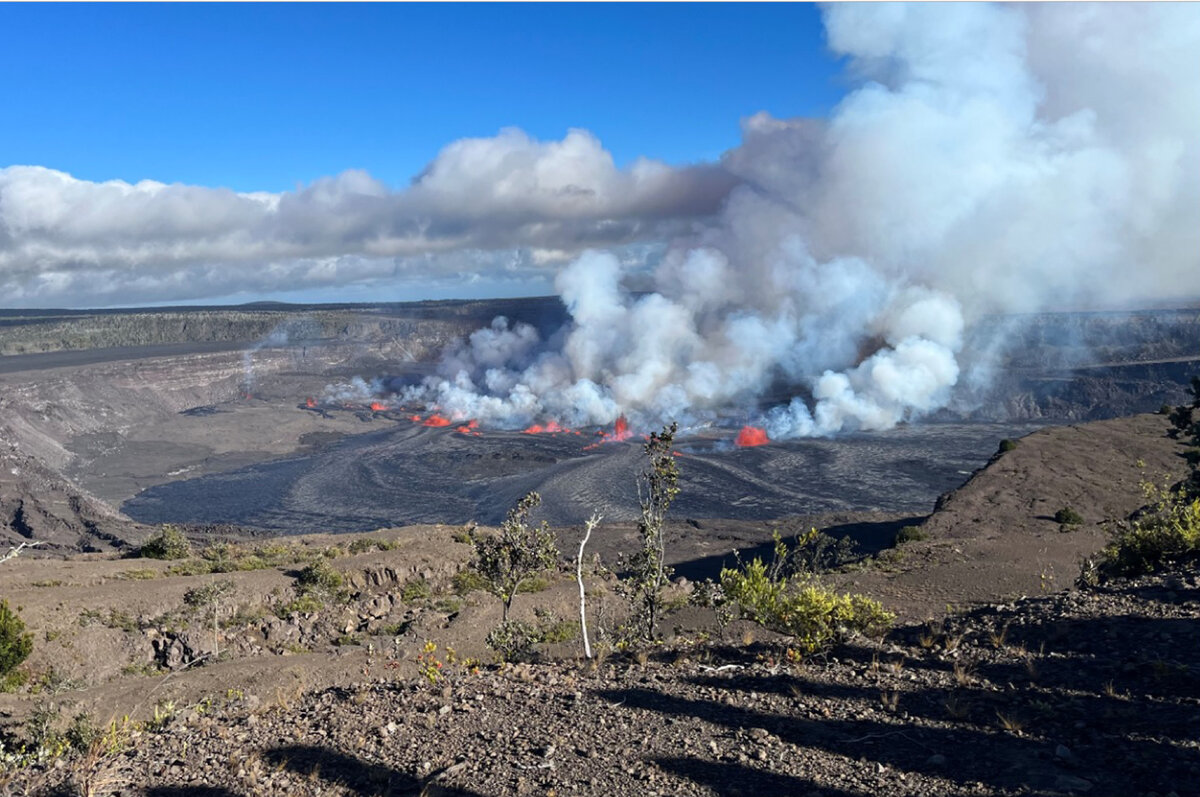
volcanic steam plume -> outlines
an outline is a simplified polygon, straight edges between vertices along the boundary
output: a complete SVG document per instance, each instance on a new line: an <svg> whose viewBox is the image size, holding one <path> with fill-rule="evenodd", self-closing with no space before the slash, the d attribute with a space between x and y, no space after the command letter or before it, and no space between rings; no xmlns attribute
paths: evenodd
<svg viewBox="0 0 1200 797"><path fill-rule="evenodd" d="M738 180L715 224L673 244L649 271L626 266L615 254L589 250L557 273L556 287L572 318L566 327L544 339L531 327L499 319L445 355L440 372L405 396L435 404L445 415L515 428L552 419L567 426L613 423L620 416L641 430L673 418L692 423L739 416L774 438L890 427L947 405L957 384L979 377L983 363L962 360L964 331L984 314L1121 305L1200 294L1200 99L1194 79L1200 66L1200 9L1187 4L845 4L824 10L829 46L846 60L855 85L826 120L779 120L762 113L743 121L743 145L725 155L721 166ZM783 391L791 403L762 406Z"/></svg>

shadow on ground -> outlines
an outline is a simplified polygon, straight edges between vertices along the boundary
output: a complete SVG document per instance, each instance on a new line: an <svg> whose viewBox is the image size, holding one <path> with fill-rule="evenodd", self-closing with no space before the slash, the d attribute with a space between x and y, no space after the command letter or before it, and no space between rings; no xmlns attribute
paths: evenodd
<svg viewBox="0 0 1200 797"><path fill-rule="evenodd" d="M439 795L443 797L480 797L475 792L433 784L441 773L437 772L422 780L382 765L369 763L333 749L306 745L292 745L273 748L264 753L264 759L273 765L347 788L360 795L398 796L403 795Z"/></svg>

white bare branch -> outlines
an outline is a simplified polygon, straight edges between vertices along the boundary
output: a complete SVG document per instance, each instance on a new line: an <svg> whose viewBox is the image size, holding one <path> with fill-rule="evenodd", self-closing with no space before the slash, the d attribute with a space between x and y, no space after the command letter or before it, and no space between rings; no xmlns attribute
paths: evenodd
<svg viewBox="0 0 1200 797"><path fill-rule="evenodd" d="M32 541L28 542L23 542L18 545L12 547L4 554L0 556L0 564L8 561L17 558L23 550L43 544L43 541Z"/></svg>
<svg viewBox="0 0 1200 797"><path fill-rule="evenodd" d="M579 585L580 601L581 628L586 659L591 659L592 655L587 628L586 613L586 597L583 579L583 565L584 549L589 539L591 534L603 517L594 512L585 525L585 533L580 545L577 560L577 580Z"/></svg>

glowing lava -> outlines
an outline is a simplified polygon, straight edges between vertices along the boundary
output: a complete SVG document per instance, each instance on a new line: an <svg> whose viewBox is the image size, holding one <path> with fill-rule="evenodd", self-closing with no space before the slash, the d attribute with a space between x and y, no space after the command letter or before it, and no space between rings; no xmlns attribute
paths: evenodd
<svg viewBox="0 0 1200 797"><path fill-rule="evenodd" d="M311 397L307 397L305 403L306 407L310 409L316 408L317 404L316 400Z"/></svg>
<svg viewBox="0 0 1200 797"><path fill-rule="evenodd" d="M557 433L568 432L571 431L561 426L556 420L551 420L544 425L538 424L534 424L523 430L523 434L539 434L548 433L552 434Z"/></svg>
<svg viewBox="0 0 1200 797"><path fill-rule="evenodd" d="M443 427L451 425L451 421L448 419L435 413L431 415L423 421L423 425L429 427Z"/></svg>
<svg viewBox="0 0 1200 797"><path fill-rule="evenodd" d="M633 436L633 432L629 428L627 419L622 415L615 420L613 432L598 431L596 436L600 437L600 441L591 445L585 447L585 450L590 450L595 448L602 444L607 443L624 441L629 439Z"/></svg>
<svg viewBox="0 0 1200 797"><path fill-rule="evenodd" d="M370 408L372 411L379 412L384 411L388 409L387 405L380 402L373 402L370 404Z"/></svg>
<svg viewBox="0 0 1200 797"><path fill-rule="evenodd" d="M454 430L458 433L480 436L480 432L476 431L479 423L475 420L470 420L467 424L459 426Z"/></svg>
<svg viewBox="0 0 1200 797"><path fill-rule="evenodd" d="M757 427L746 425L739 432L735 440L735 445L739 447L751 447L764 445L770 442L769 438L765 430Z"/></svg>

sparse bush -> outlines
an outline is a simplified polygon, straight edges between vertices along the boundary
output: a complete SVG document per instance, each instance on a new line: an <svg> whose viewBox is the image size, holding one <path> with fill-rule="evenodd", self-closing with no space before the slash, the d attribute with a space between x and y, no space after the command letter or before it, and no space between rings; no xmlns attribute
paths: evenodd
<svg viewBox="0 0 1200 797"><path fill-rule="evenodd" d="M303 568L297 577L296 586L301 593L311 593L315 592L330 595L337 593L344 583L344 578L342 573L334 568L324 559L319 559Z"/></svg>
<svg viewBox="0 0 1200 797"><path fill-rule="evenodd" d="M821 586L809 577L803 577L797 582L791 582L785 577L772 574L773 569L756 557L752 562L735 569L723 569L720 576L721 589L747 616L767 628L793 637L800 648L807 653L824 651L841 642L854 632L872 636L882 635L890 626L894 618L878 602L860 595L839 595ZM788 554L786 545L777 539L775 561L787 560Z"/></svg>
<svg viewBox="0 0 1200 797"><path fill-rule="evenodd" d="M487 583L479 572L471 568L466 568L457 572L452 580L452 585L455 593L460 596L465 596L474 591L483 591L487 590Z"/></svg>
<svg viewBox="0 0 1200 797"><path fill-rule="evenodd" d="M1084 521L1083 516L1069 505L1060 509L1055 513L1054 518L1055 522L1067 526L1080 526Z"/></svg>
<svg viewBox="0 0 1200 797"><path fill-rule="evenodd" d="M1181 493L1163 493L1151 487L1147 489L1158 498L1150 510L1132 522L1119 524L1116 528L1112 539L1094 559L1085 560L1080 577L1080 583L1090 585L1109 577L1130 577L1156 572L1177 563L1194 562L1200 558L1200 498L1189 498Z"/></svg>
<svg viewBox="0 0 1200 797"><path fill-rule="evenodd" d="M428 600L432 595L432 590L428 582L423 577L406 582L402 587L400 595L402 601L406 603L411 603L420 600Z"/></svg>
<svg viewBox="0 0 1200 797"><path fill-rule="evenodd" d="M836 538L815 528L811 528L808 532L798 536L789 552L784 553L786 566L778 569L780 575L796 573L818 573L838 568L856 557L855 543L847 537ZM780 538L777 530L773 535L778 555Z"/></svg>
<svg viewBox="0 0 1200 797"><path fill-rule="evenodd" d="M581 626L578 620L561 619L549 623L541 628L541 643L560 643L572 640L579 637Z"/></svg>
<svg viewBox="0 0 1200 797"><path fill-rule="evenodd" d="M25 630L26 626L17 614L10 609L6 600L0 600L0 678L6 677L28 658L33 649L33 636Z"/></svg>
<svg viewBox="0 0 1200 797"><path fill-rule="evenodd" d="M484 579L487 589L501 599L503 605L502 622L506 622L514 597L526 581L556 564L559 553L548 525L543 521L539 526L530 526L529 515L542 501L537 492L530 492L510 511L496 536L483 536L474 529L470 531L476 557L472 566Z"/></svg>
<svg viewBox="0 0 1200 797"><path fill-rule="evenodd" d="M1015 440L1007 438L1001 440L998 449L998 454L1003 454L1015 450L1018 446L1018 442Z"/></svg>
<svg viewBox="0 0 1200 797"><path fill-rule="evenodd" d="M896 534L894 541L896 545L901 545L906 543L925 540L928 536L924 530L918 526L908 525L901 528Z"/></svg>
<svg viewBox="0 0 1200 797"><path fill-rule="evenodd" d="M651 433L644 449L650 465L640 475L637 483L642 516L637 524L642 547L632 556L621 560L620 567L630 573L620 584L620 590L631 600L633 611L630 620L630 630L643 640L653 641L656 637L664 590L672 572L665 562L664 530L666 514L678 493L679 468L672 447L678 425L673 422L660 432Z"/></svg>
<svg viewBox="0 0 1200 797"><path fill-rule="evenodd" d="M322 610L325 606L325 602L320 598L310 593L300 595L291 601L277 606L275 610L275 615L281 619L285 619L294 613L301 614L313 614Z"/></svg>
<svg viewBox="0 0 1200 797"><path fill-rule="evenodd" d="M528 657L534 645L541 641L541 634L537 627L527 622L516 620L504 620L498 627L489 632L485 640L487 645L494 650L499 658L503 661L512 661L521 660Z"/></svg>
<svg viewBox="0 0 1200 797"><path fill-rule="evenodd" d="M535 594L544 591L549 588L551 583L549 579L541 574L532 576L521 583L517 589L517 593L530 594Z"/></svg>
<svg viewBox="0 0 1200 797"><path fill-rule="evenodd" d="M140 549L140 557L165 560L185 559L191 555L191 545L187 538L179 528L170 524L166 524L161 529L159 535L145 542Z"/></svg>

